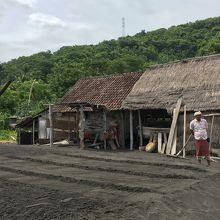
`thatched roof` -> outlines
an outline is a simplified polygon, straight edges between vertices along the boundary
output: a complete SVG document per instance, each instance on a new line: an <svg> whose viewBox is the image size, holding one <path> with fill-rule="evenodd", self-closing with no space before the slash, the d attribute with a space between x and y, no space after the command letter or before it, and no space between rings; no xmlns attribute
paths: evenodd
<svg viewBox="0 0 220 220"><path fill-rule="evenodd" d="M192 59L183 60L183 61L170 64L161 65L156 67L149 68L145 72L134 86L131 92L125 100L122 107L126 109L131 109L135 110L140 109L166 109L170 112L176 104L178 97L183 96L183 101L186 105L189 111L200 110L202 111L207 110L220 110L220 55L212 55L214 56L200 57Z"/></svg>
<svg viewBox="0 0 220 220"><path fill-rule="evenodd" d="M108 110L117 110L121 109L122 103L127 96L130 92L134 85L140 77L142 73L125 73L127 74L114 75L94 77L89 78L81 79L67 92L61 100L59 104L68 105L75 104L84 102L93 105L102 106Z"/></svg>

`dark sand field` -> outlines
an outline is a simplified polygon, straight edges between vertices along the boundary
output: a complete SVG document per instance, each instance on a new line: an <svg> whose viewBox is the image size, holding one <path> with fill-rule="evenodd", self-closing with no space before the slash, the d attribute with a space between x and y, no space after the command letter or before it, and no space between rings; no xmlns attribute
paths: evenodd
<svg viewBox="0 0 220 220"><path fill-rule="evenodd" d="M118 219L181 220L186 219L199 220L220 220L220 162L212 163L212 167L207 167L205 161L202 165L198 165L195 159L185 160L171 158L157 154L147 154L143 152L109 152L89 150L80 150L75 147L56 147L52 149L46 146L30 146L0 145L0 219L29 219L86 219L90 220L97 219Z"/></svg>

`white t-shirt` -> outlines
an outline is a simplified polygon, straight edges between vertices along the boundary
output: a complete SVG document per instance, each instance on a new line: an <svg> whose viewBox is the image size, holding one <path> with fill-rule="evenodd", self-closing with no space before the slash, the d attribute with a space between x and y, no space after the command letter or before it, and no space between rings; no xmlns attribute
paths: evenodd
<svg viewBox="0 0 220 220"><path fill-rule="evenodd" d="M197 140L206 140L207 138L207 134L208 124L206 120L205 119L201 119L201 121L197 121L195 118L194 120L190 122L190 130L193 130L194 132L194 138Z"/></svg>

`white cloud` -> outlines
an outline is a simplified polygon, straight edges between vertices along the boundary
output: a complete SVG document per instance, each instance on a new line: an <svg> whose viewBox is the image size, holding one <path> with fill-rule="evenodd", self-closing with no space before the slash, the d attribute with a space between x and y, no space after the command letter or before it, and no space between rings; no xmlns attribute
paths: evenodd
<svg viewBox="0 0 220 220"><path fill-rule="evenodd" d="M36 8L37 2L37 0L10 0L17 3L23 6L25 6L29 8Z"/></svg>
<svg viewBox="0 0 220 220"><path fill-rule="evenodd" d="M34 25L41 27L52 27L50 28L57 27L65 27L66 25L66 23L59 18L51 15L40 13L34 13L29 16L29 24Z"/></svg>

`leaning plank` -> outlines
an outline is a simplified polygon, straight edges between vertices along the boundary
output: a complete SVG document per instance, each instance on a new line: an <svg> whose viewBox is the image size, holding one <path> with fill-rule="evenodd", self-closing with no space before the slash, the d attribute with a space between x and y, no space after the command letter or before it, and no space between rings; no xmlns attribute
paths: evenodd
<svg viewBox="0 0 220 220"><path fill-rule="evenodd" d="M158 133L158 152L161 153L162 151L162 133Z"/></svg>
<svg viewBox="0 0 220 220"><path fill-rule="evenodd" d="M220 157L213 157L215 156L209 158L214 159L220 160Z"/></svg>
<svg viewBox="0 0 220 220"><path fill-rule="evenodd" d="M177 144L177 126L176 126L174 134L173 143L172 141L171 155L175 155L176 154Z"/></svg>
<svg viewBox="0 0 220 220"><path fill-rule="evenodd" d="M177 102L175 114L174 114L170 130L168 140L166 151L166 154L170 154L171 153L171 149L174 136L174 134L176 126L179 113L182 102L182 98L179 98Z"/></svg>

